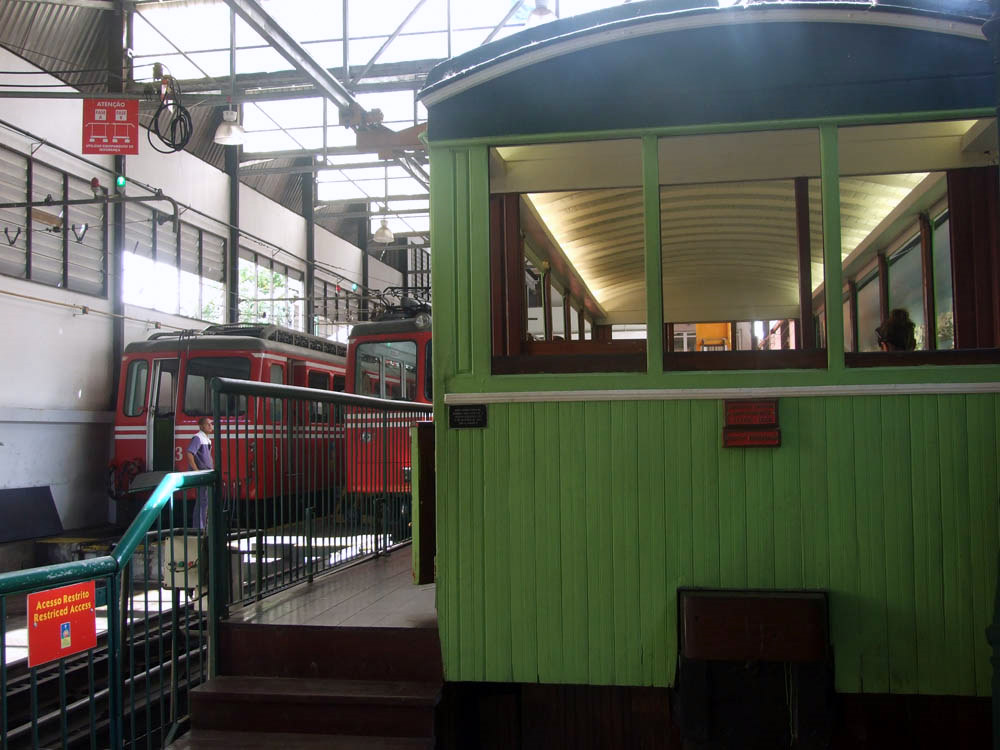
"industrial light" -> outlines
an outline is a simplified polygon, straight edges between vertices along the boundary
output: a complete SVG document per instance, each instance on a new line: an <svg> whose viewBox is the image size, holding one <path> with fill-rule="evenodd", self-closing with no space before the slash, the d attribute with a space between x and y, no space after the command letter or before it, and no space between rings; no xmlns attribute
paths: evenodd
<svg viewBox="0 0 1000 750"><path fill-rule="evenodd" d="M246 134L243 128L238 122L238 115L236 111L230 109L223 112L223 120L219 125L216 131L213 139L216 144L225 145L241 145L245 142Z"/></svg>
<svg viewBox="0 0 1000 750"><path fill-rule="evenodd" d="M126 177L123 175L116 175L116 186L119 190L124 188L126 185Z"/></svg>
<svg viewBox="0 0 1000 750"><path fill-rule="evenodd" d="M387 244L394 241L394 235L387 225L387 219L381 219L381 225L375 232L373 238L376 242Z"/></svg>
<svg viewBox="0 0 1000 750"><path fill-rule="evenodd" d="M555 14L549 7L549 0L536 0L535 7L530 13L526 22L526 27L532 27L555 20Z"/></svg>

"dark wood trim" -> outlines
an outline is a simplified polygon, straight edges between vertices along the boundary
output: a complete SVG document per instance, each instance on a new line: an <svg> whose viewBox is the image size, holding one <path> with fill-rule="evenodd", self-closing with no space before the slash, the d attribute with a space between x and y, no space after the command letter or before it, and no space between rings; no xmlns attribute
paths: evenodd
<svg viewBox="0 0 1000 750"><path fill-rule="evenodd" d="M955 346L958 350L1000 345L1000 231L997 221L998 198L997 167L952 170L947 173L948 186L952 263Z"/></svg>
<svg viewBox="0 0 1000 750"><path fill-rule="evenodd" d="M571 340L571 318L570 297L563 297L563 327L564 331L563 336L564 340L569 341Z"/></svg>
<svg viewBox="0 0 1000 750"><path fill-rule="evenodd" d="M612 329L610 325L596 325L592 323L592 340L602 342L610 342L612 339Z"/></svg>
<svg viewBox="0 0 1000 750"><path fill-rule="evenodd" d="M889 300L888 271L888 262L886 256L882 253L877 254L878 274L879 301L880 309L880 321L884 321L888 320L890 307Z"/></svg>
<svg viewBox="0 0 1000 750"><path fill-rule="evenodd" d="M536 355L559 354L565 355L586 354L602 355L617 354L643 354L646 350L646 341L639 339L627 339L604 342L596 341L573 342L567 341L526 341L522 350L525 355Z"/></svg>
<svg viewBox="0 0 1000 750"><path fill-rule="evenodd" d="M551 269L547 269L543 275L543 309L544 337L545 341L551 341L553 333L552 285L551 278Z"/></svg>
<svg viewBox="0 0 1000 750"><path fill-rule="evenodd" d="M934 365L949 366L953 365L1000 364L1000 348L982 348L978 349L933 350L876 352L845 352L845 366L857 368L868 367Z"/></svg>
<svg viewBox="0 0 1000 750"><path fill-rule="evenodd" d="M516 355L520 353L520 347L525 335L527 325L523 242L520 229L520 197L516 194L506 194L501 196L503 213L501 246L504 290L503 295L504 305L499 311L503 328L504 353L508 355Z"/></svg>
<svg viewBox="0 0 1000 750"><path fill-rule="evenodd" d="M578 340L581 341L585 340L585 322L586 318L584 309L582 304L580 308L577 312L578 318Z"/></svg>
<svg viewBox="0 0 1000 750"><path fill-rule="evenodd" d="M934 275L932 250L933 244L933 227L929 215L924 212L919 215L922 275L923 309L926 335L925 340L925 348L929 350L936 350L936 317L934 295Z"/></svg>
<svg viewBox="0 0 1000 750"><path fill-rule="evenodd" d="M826 351L818 349L810 350L777 350L670 352L664 354L664 371L735 370L796 369L825 369L827 365Z"/></svg>
<svg viewBox="0 0 1000 750"><path fill-rule="evenodd" d="M845 351L856 351L858 348L858 322L857 286L856 281L852 280L848 282L848 311L850 316L849 325L850 342L845 340ZM829 341L830 333L828 329L827 336Z"/></svg>
<svg viewBox="0 0 1000 750"><path fill-rule="evenodd" d="M794 180L796 212L796 228L798 255L800 313L800 324L796 326L796 347L803 349L816 349L815 331L811 325L802 325L801 321L812 321L811 245L808 177L798 177Z"/></svg>
<svg viewBox="0 0 1000 750"><path fill-rule="evenodd" d="M419 517L419 542L418 557L414 571L414 583L420 585L434 582L434 559L436 551L436 484L434 456L434 423L430 421L416 422L418 453L417 459L419 467L418 507L413 513Z"/></svg>
<svg viewBox="0 0 1000 750"><path fill-rule="evenodd" d="M664 341L663 352L674 352L674 323L664 323Z"/></svg>
<svg viewBox="0 0 1000 750"><path fill-rule="evenodd" d="M640 354L544 354L503 357L494 357L492 361L492 375L514 374L629 372L646 372L646 356L644 352Z"/></svg>

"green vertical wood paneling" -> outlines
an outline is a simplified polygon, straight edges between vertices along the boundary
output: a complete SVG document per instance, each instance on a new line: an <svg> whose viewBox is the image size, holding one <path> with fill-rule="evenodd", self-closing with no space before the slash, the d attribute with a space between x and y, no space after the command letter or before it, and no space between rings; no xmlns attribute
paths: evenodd
<svg viewBox="0 0 1000 750"><path fill-rule="evenodd" d="M492 347L489 305L479 304L478 301L490 299L489 238L489 176L488 149L484 146L469 148L469 179L468 208L470 219L469 244L470 291L469 298L470 307L467 312L471 350L471 366L474 373L482 379L490 374Z"/></svg>
<svg viewBox="0 0 1000 750"><path fill-rule="evenodd" d="M802 493L799 457L799 449L802 439L799 420L801 399L786 399L781 402L779 416L784 444L773 453L772 471L773 491L773 513L774 555L773 559L774 585L779 588L792 589L804 588L804 553L802 540L803 510L804 497Z"/></svg>
<svg viewBox="0 0 1000 750"><path fill-rule="evenodd" d="M746 469L747 451L743 450L718 451L718 526L720 581L722 586L732 588L747 588L747 554L748 520L746 512ZM713 402L716 412L716 424L722 424L722 403ZM717 442L721 440L720 430L716 428L714 437Z"/></svg>
<svg viewBox="0 0 1000 750"><path fill-rule="evenodd" d="M668 650L665 678L672 681L676 671L678 635L677 589L694 585L698 579L695 573L695 502L692 491L692 424L691 401L673 401L663 403L664 416L662 428L666 468L664 494L667 504L664 542L668 567L666 573L666 623L665 634Z"/></svg>
<svg viewBox="0 0 1000 750"><path fill-rule="evenodd" d="M966 397L966 416L969 465L969 482L970 525L966 531L969 542L973 580L972 587L974 628L991 621L996 580L995 576L998 552L997 515L995 511L1000 495L997 466L999 453L995 427L1000 421L1000 401L988 395L971 395ZM990 648L982 633L974 630L974 657L976 688L977 694L989 694L992 672L989 664Z"/></svg>
<svg viewBox="0 0 1000 750"><path fill-rule="evenodd" d="M645 469L638 472L638 497L651 500L639 503L638 520L639 581L642 684L666 685L668 596L666 579L668 538L665 527L669 499L663 492L668 455L663 448L664 403L645 404L638 414L638 464Z"/></svg>
<svg viewBox="0 0 1000 750"><path fill-rule="evenodd" d="M509 409L510 469L511 492L509 497L510 509L512 654L512 668L514 680L520 682L535 682L538 678L536 606L534 474L535 466L535 454L533 430L533 411L531 405L510 405Z"/></svg>
<svg viewBox="0 0 1000 750"><path fill-rule="evenodd" d="M943 539L945 635L952 661L953 684L946 686L949 693L969 694L975 690L975 678L972 609L969 605L972 592L971 560L969 538L969 473L965 400L965 395L937 396L938 416L940 432L941 494Z"/></svg>
<svg viewBox="0 0 1000 750"><path fill-rule="evenodd" d="M915 608L916 604L915 581L918 575L915 563L913 489L916 485L915 477L911 479L911 457L910 444L911 424L908 399L880 397L882 457L881 475L885 518L885 552L887 624L889 639L889 679L891 692L915 692L917 688L916 639Z"/></svg>
<svg viewBox="0 0 1000 750"><path fill-rule="evenodd" d="M779 449L722 449L722 403L715 401L491 404L487 430L441 430L438 439L439 622L448 679L609 684L671 684L677 660L677 589L684 586L824 589L829 592L837 687L841 691L989 694L989 653L983 632L991 617L1000 535L997 501L997 424L1000 396L914 396L783 398L780 408L783 443Z"/></svg>
<svg viewBox="0 0 1000 750"><path fill-rule="evenodd" d="M565 680L584 685L589 677L588 651L587 556L586 478L582 471L562 470L560 474L559 515L561 532L559 537L562 607L562 644ZM559 404L559 434L558 439L560 467L579 466L586 449L586 434L578 428L584 421L584 406L579 403Z"/></svg>
<svg viewBox="0 0 1000 750"><path fill-rule="evenodd" d="M855 456L854 489L856 500L858 551L858 561L860 576L859 604L869 615L860 624L860 660L862 687L865 691L883 693L889 691L888 634L886 599L886 575L884 557L885 535L882 490L882 447L880 430L872 430L881 423L881 405L878 397L854 398L852 403L855 441Z"/></svg>
<svg viewBox="0 0 1000 750"><path fill-rule="evenodd" d="M584 431L588 437L585 449L586 501L588 563L588 608L589 680L590 684L612 684L615 678L614 601L614 558L612 544L611 523L613 500L610 465L611 455L607 440L594 440L590 436L611 434L611 403L592 402L584 405L585 420Z"/></svg>
<svg viewBox="0 0 1000 750"><path fill-rule="evenodd" d="M801 399L799 403L799 459L802 503L803 574L805 587L809 589L826 589L830 584L829 551L830 542L828 533L829 511L826 453L827 434L826 423L826 407L821 399Z"/></svg>
<svg viewBox="0 0 1000 750"><path fill-rule="evenodd" d="M557 676L563 675L562 622L562 596L560 556L559 426L558 403L539 404L533 409L535 440L535 493L536 607L538 650L538 679L542 682L558 681Z"/></svg>
<svg viewBox="0 0 1000 750"><path fill-rule="evenodd" d="M513 563L511 551L511 509L510 436L508 424L508 407L494 404L489 410L490 429L485 433L484 472L483 542L485 565L485 601L486 675L501 675L497 679L513 681L511 650L512 646L510 590L510 576Z"/></svg>
<svg viewBox="0 0 1000 750"><path fill-rule="evenodd" d="M916 631L917 663L916 688L923 692L929 690L948 659L947 648L943 647L945 635L944 622L943 527L940 468L937 445L927 440L910 440L911 461L909 465L912 483L907 494L897 498L896 511L912 513L912 529L901 529L899 533L905 535L912 533L913 556L914 624ZM940 435L935 398L909 402L909 435ZM894 481L906 481L897 476Z"/></svg>
<svg viewBox="0 0 1000 750"><path fill-rule="evenodd" d="M844 397L826 399L827 457L828 470L827 475L829 497L837 500L829 504L830 606L830 629L834 643L843 644L844 652L837 664L835 683L838 690L857 693L862 685L860 657L861 644L857 627L858 608L863 605L857 594L859 581L853 467L855 456L852 399Z"/></svg>
<svg viewBox="0 0 1000 750"><path fill-rule="evenodd" d="M693 509L692 539L694 559L694 565L692 585L717 586L721 584L720 574L719 509L719 448L721 427L718 417L717 403L705 401L690 402L691 419L690 446L691 450L689 466ZM683 471L684 467L679 464L678 469Z"/></svg>
<svg viewBox="0 0 1000 750"><path fill-rule="evenodd" d="M451 299L457 310L455 321L456 367L455 374L470 373L472 368L472 347L471 314L472 302L470 284L471 252L470 191L470 154L464 150L455 152L454 163L454 196L459 205L455 215L454 233L455 239L455 251L454 258L455 269Z"/></svg>
<svg viewBox="0 0 1000 750"><path fill-rule="evenodd" d="M633 402L616 402L611 405L611 501L613 509L611 521L614 576L615 681L619 684L639 684L641 672L640 659L641 630L639 623L638 548L638 492L637 421L638 405Z"/></svg>

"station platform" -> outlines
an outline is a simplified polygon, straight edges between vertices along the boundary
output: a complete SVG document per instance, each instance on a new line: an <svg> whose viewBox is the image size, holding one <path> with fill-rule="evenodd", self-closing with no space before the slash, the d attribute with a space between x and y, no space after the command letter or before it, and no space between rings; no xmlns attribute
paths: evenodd
<svg viewBox="0 0 1000 750"><path fill-rule="evenodd" d="M413 585L411 571L411 548L406 545L389 554L363 561L315 579L312 584L302 584L230 613L229 622L265 625L295 625L372 628L436 628L435 584Z"/></svg>

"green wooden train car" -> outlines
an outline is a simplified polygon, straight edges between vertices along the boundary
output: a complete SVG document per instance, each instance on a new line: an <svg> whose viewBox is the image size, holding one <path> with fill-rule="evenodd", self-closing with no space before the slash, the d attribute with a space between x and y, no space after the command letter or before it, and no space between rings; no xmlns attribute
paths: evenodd
<svg viewBox="0 0 1000 750"><path fill-rule="evenodd" d="M986 630L992 619L1000 546L998 464L1000 405L1000 267L995 73L983 3L759 3L722 7L653 0L553 22L482 47L435 68L421 96L428 109L432 180L438 613L448 681L671 688L680 733L691 742L726 742L722 698L702 683L731 684L763 705L771 698L764 671L757 686L721 666L818 664L816 672L786 680L778 711L789 711L788 685L810 694L832 726L775 729L776 747L809 733L835 738L845 701L869 707L917 696L988 723L992 673ZM822 640L804 655L789 641L805 632ZM914 334L894 338L883 325L893 316Z"/></svg>

